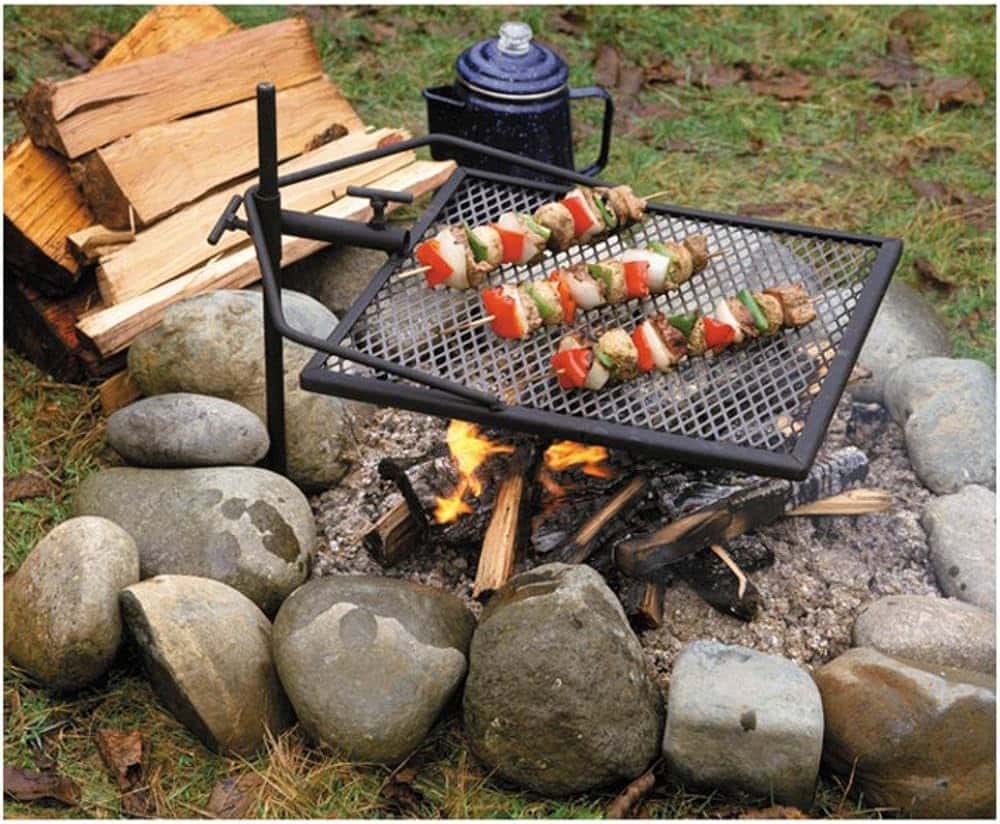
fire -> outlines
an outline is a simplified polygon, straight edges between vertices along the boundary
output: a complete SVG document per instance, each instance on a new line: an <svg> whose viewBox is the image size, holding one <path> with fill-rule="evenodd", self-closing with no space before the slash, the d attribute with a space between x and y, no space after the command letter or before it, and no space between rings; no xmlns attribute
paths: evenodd
<svg viewBox="0 0 1000 824"><path fill-rule="evenodd" d="M558 441L551 444L547 449L544 455L544 462L545 466L555 471L564 471L580 464L583 473L589 476L608 479L614 476L614 470L603 463L608 457L608 450L602 446L586 445L570 441Z"/></svg>
<svg viewBox="0 0 1000 824"><path fill-rule="evenodd" d="M477 498L482 492L482 483L475 473L491 455L514 453L514 446L496 443L482 435L476 424L458 420L451 420L447 433L447 441L450 453L460 476L460 480L454 491L448 497L437 497L434 517L437 523L449 523L456 520L463 515L471 513L472 509L464 499L467 492Z"/></svg>

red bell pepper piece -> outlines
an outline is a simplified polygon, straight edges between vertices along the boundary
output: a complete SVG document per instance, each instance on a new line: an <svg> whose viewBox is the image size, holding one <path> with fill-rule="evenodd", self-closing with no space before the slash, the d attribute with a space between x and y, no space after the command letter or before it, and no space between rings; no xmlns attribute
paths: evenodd
<svg viewBox="0 0 1000 824"><path fill-rule="evenodd" d="M557 373L560 386L567 389L584 387L592 361L592 352L586 348L575 348L561 351L554 355L551 362L553 368Z"/></svg>
<svg viewBox="0 0 1000 824"><path fill-rule="evenodd" d="M574 196L563 199L562 203L569 210L573 217L574 221L574 233L577 238L596 225L596 221L591 215L588 206L581 196Z"/></svg>
<svg viewBox="0 0 1000 824"><path fill-rule="evenodd" d="M425 274L428 286L434 286L447 280L453 273L452 268L441 254L439 240L431 239L419 244L416 248L415 257L422 265L431 267Z"/></svg>
<svg viewBox="0 0 1000 824"><path fill-rule="evenodd" d="M704 319L705 338L705 342L708 347L715 350L720 350L734 341L735 337L735 333L731 326L725 323L716 320L707 315Z"/></svg>
<svg viewBox="0 0 1000 824"><path fill-rule="evenodd" d="M642 326L635 328L631 336L638 353L638 367L641 372L650 372L654 367L654 361L652 351L642 331Z"/></svg>
<svg viewBox="0 0 1000 824"><path fill-rule="evenodd" d="M628 261L624 263L624 270L626 282L626 292L628 298L645 298L649 296L648 277L648 271L649 265L648 261L636 260L634 261Z"/></svg>
<svg viewBox="0 0 1000 824"><path fill-rule="evenodd" d="M503 249L502 262L507 263L520 261L523 255L524 250L525 236L523 232L507 229L498 225L493 225L500 236Z"/></svg>
<svg viewBox="0 0 1000 824"><path fill-rule="evenodd" d="M493 331L499 336L506 338L523 338L527 331L513 298L503 294L500 287L489 289L484 289L481 295L486 312L494 318L491 324Z"/></svg>
<svg viewBox="0 0 1000 824"><path fill-rule="evenodd" d="M555 282L557 289L563 313L563 321L566 325L574 323L577 306L567 283L566 283L560 270L553 270L549 276L549 280Z"/></svg>

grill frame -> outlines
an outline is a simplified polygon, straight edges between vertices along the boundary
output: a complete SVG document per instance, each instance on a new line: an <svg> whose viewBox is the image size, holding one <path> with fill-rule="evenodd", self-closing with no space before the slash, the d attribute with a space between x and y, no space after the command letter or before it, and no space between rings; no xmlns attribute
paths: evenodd
<svg viewBox="0 0 1000 824"><path fill-rule="evenodd" d="M712 465L797 480L808 474L902 252L902 242L896 239L751 218L658 203L648 206L652 214L738 228L829 241L842 241L869 247L876 251L846 325L813 399L791 450L781 451L712 440L525 406L507 406L497 409L467 401L445 391L385 377L340 371L328 365L329 355L319 351L302 370L299 383L306 390L480 423L549 437L594 442L698 466ZM550 183L459 167L438 190L415 224L408 247L383 264L328 338L328 343L347 350L350 334L390 279L412 255L412 249L447 208L469 178L557 195L579 182L576 176L551 167L553 180L565 179L565 183Z"/></svg>

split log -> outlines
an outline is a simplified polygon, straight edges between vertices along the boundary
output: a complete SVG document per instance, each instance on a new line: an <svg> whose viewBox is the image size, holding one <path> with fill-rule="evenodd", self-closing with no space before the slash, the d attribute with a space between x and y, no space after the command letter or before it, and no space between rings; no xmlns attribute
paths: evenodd
<svg viewBox="0 0 1000 824"><path fill-rule="evenodd" d="M210 43L195 44L99 73L92 73L61 81L38 80L18 103L19 112L34 143L53 149L71 160L141 129L254 97L257 82L266 77L280 90L320 78L323 68L306 20L294 18L220 36Z"/></svg>
<svg viewBox="0 0 1000 824"><path fill-rule="evenodd" d="M887 511L891 507L893 498L890 492L878 489L859 488L797 507L785 514L789 516L842 515L856 515Z"/></svg>
<svg viewBox="0 0 1000 824"><path fill-rule="evenodd" d="M137 297L94 313L80 320L76 329L104 356L126 349L135 337L158 323L168 307L179 300L210 289L243 287L259 279L260 275L254 250L248 243L242 248L167 282ZM409 191L418 196L438 187L447 180L455 169L454 161L418 161L411 165L370 183L374 187ZM366 221L373 215L368 201L361 198L343 197L316 213L325 216ZM282 243L282 263L287 266L330 244L320 241L286 237Z"/></svg>
<svg viewBox="0 0 1000 824"><path fill-rule="evenodd" d="M160 125L148 127L87 154L69 168L98 221L112 228L129 228L132 212L136 227L145 227L219 187L257 170L256 100L249 100L220 109ZM363 124L340 90L324 76L314 81L280 91L275 98L279 125L277 155L280 161L303 153L325 135L329 140L363 128Z"/></svg>
<svg viewBox="0 0 1000 824"><path fill-rule="evenodd" d="M524 536L524 529L530 507L532 489L526 489L526 478L533 475L534 464L537 458L537 451L532 445L520 447L509 461L504 478L500 483L493 501L492 514L483 538L473 590L473 597L479 599L488 596L503 586L511 577L517 552Z"/></svg>
<svg viewBox="0 0 1000 824"><path fill-rule="evenodd" d="M142 391L136 382L132 379L127 370L123 370L104 381L98 388L99 397L103 414L110 415L133 402L142 396Z"/></svg>
<svg viewBox="0 0 1000 824"><path fill-rule="evenodd" d="M566 563L583 563L595 549L606 527L645 491L647 484L646 478L640 475L629 480L622 489L596 510L584 523L570 541L556 552L557 558Z"/></svg>
<svg viewBox="0 0 1000 824"><path fill-rule="evenodd" d="M242 194L250 184L244 181L213 194L137 234L135 240L101 261L97 274L98 285L106 305L118 304L138 296L188 271L225 251L248 243L247 235L241 232L226 232L215 247L208 243L207 235L233 195ZM411 151L387 157L338 172L298 183L282 190L282 208L311 212L327 205L343 195L349 185L363 185L411 163L416 157ZM406 130L380 129L369 133L352 133L280 165L280 174L287 174L362 152L386 146L410 137Z"/></svg>
<svg viewBox="0 0 1000 824"><path fill-rule="evenodd" d="M685 557L671 567L672 571L700 597L718 611L744 621L750 621L755 617L762 603L760 592L746 575L774 564L774 556L770 549L760 541L741 535L720 552L709 548ZM739 575L734 572L732 565L740 571ZM723 559L723 553L729 562Z"/></svg>
<svg viewBox="0 0 1000 824"><path fill-rule="evenodd" d="M107 257L122 249L126 245L134 241L135 237L131 231L110 229L100 224L96 224L70 234L66 240L68 248L76 260L82 265L94 264L103 257Z"/></svg>
<svg viewBox="0 0 1000 824"><path fill-rule="evenodd" d="M68 171L65 160L53 152L35 145L28 137L22 137L4 150L4 259L14 263L30 285L50 295L68 294L79 280L82 270L66 248L66 236L93 224L94 218ZM118 42L92 70L94 74L137 59L156 55L225 34L236 26L212 6L160 6L150 11Z"/></svg>
<svg viewBox="0 0 1000 824"><path fill-rule="evenodd" d="M723 542L756 527L771 523L799 506L840 493L853 484L862 482L867 475L868 467L867 457L859 449L848 447L815 464L805 480L794 482L772 479L759 479L756 484L733 491L720 487L721 496L700 509L650 534L623 542L615 548L615 562L623 572L631 577L653 580L669 565L713 543Z"/></svg>
<svg viewBox="0 0 1000 824"><path fill-rule="evenodd" d="M620 587L619 598L631 626L638 632L660 628L663 623L665 587L664 582L648 582L625 578Z"/></svg>
<svg viewBox="0 0 1000 824"><path fill-rule="evenodd" d="M410 508L404 500L400 500L386 512L364 536L363 543L370 554L382 567L391 567L411 554L420 542L420 531L418 522L414 519Z"/></svg>

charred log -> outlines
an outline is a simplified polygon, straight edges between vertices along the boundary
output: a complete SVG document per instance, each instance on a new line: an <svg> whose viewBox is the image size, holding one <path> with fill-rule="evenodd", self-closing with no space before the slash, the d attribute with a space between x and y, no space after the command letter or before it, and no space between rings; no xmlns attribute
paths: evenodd
<svg viewBox="0 0 1000 824"><path fill-rule="evenodd" d="M741 587L741 579L720 556L709 548L686 557L672 566L672 570L694 590L700 597L720 612L733 616L743 621L752 621L763 602L760 593L748 577L744 577L745 586ZM773 552L759 539L743 536L733 541L725 549L730 559L745 576L771 565L774 561Z"/></svg>

